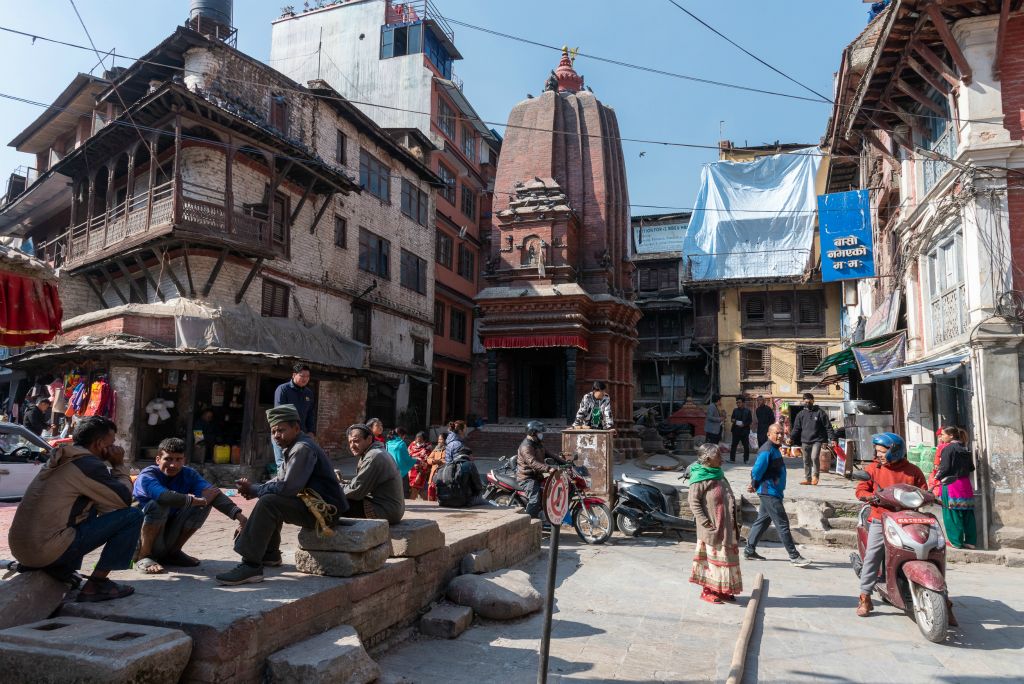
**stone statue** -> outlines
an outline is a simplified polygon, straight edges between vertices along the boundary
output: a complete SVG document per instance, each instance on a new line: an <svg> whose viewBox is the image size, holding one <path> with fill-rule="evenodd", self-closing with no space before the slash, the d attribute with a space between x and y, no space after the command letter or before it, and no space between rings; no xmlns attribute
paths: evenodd
<svg viewBox="0 0 1024 684"><path fill-rule="evenodd" d="M558 80L554 70L552 70L545 84L544 91L547 92L558 92L559 89Z"/></svg>

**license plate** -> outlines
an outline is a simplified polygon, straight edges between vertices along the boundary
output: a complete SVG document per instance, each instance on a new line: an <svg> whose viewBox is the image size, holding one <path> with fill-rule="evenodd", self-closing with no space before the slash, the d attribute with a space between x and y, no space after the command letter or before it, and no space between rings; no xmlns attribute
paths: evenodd
<svg viewBox="0 0 1024 684"><path fill-rule="evenodd" d="M922 524L929 525L932 523L932 519L928 518L897 518L896 521L897 523L902 525L917 524Z"/></svg>

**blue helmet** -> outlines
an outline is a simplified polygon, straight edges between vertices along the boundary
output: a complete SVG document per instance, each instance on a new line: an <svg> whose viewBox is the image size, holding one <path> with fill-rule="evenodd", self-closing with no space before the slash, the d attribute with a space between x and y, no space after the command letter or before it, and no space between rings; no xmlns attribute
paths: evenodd
<svg viewBox="0 0 1024 684"><path fill-rule="evenodd" d="M906 454L906 447L903 438L892 432L875 434L872 439L873 445L879 445L888 449L886 456L886 460L891 463L905 458Z"/></svg>

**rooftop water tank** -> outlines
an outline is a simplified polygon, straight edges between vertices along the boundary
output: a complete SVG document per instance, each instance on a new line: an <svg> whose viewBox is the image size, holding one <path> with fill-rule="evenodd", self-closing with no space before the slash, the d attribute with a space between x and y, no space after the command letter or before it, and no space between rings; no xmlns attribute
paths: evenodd
<svg viewBox="0 0 1024 684"><path fill-rule="evenodd" d="M197 20L204 24L208 22L228 27L233 26L233 0L190 0L190 10L189 19L193 22Z"/></svg>

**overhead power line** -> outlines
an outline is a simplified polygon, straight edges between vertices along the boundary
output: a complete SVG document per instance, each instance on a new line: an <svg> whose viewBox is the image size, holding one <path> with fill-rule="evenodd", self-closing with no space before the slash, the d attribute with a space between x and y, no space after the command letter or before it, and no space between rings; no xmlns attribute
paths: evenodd
<svg viewBox="0 0 1024 684"><path fill-rule="evenodd" d="M668 0L668 2L717 35L729 43L761 64L795 84L821 98L828 103L833 103L832 99L820 93L799 81L789 75L740 45L693 13L674 0Z"/></svg>

